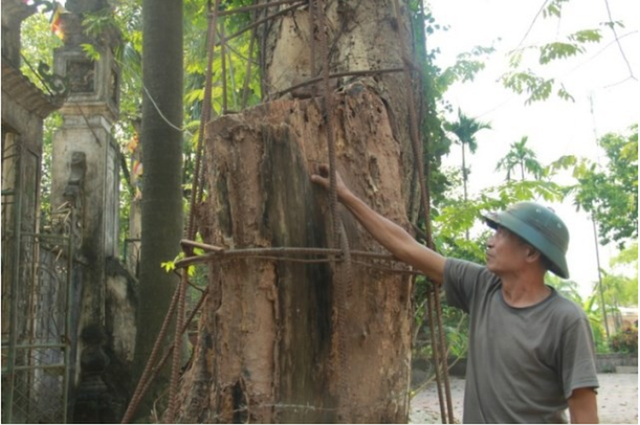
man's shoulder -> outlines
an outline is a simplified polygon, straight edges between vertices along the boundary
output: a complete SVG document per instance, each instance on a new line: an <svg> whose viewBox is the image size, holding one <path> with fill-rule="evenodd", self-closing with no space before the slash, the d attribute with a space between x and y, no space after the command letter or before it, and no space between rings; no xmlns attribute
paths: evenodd
<svg viewBox="0 0 640 425"><path fill-rule="evenodd" d="M490 271L484 266L470 261L451 258L447 258L445 263L444 284L445 289L450 286L460 286L472 289L472 293L487 292L491 292L497 289L501 285L501 281L497 275Z"/></svg>
<svg viewBox="0 0 640 425"><path fill-rule="evenodd" d="M551 304L555 318L559 320L563 320L567 325L572 325L582 320L589 321L583 308L573 301L565 297L553 288L554 293L553 296L553 301Z"/></svg>
<svg viewBox="0 0 640 425"><path fill-rule="evenodd" d="M451 269L452 271L463 270L469 270L478 273L484 272L486 269L487 273L488 271L485 266L466 260L449 257L446 257L445 262L445 267Z"/></svg>

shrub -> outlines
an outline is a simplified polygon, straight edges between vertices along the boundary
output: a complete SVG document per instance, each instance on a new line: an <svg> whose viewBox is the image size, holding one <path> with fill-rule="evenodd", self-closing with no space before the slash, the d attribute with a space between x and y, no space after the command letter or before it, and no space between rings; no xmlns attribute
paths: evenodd
<svg viewBox="0 0 640 425"><path fill-rule="evenodd" d="M638 329L635 327L631 328L627 328L620 331L611 336L609 342L612 352L638 354Z"/></svg>

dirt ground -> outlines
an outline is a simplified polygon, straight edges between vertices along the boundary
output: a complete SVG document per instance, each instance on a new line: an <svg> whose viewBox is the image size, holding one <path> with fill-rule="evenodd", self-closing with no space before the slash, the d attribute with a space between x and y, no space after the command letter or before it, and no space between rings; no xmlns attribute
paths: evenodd
<svg viewBox="0 0 640 425"><path fill-rule="evenodd" d="M600 423L613 424L638 424L638 374L613 373L611 374L598 374L600 386L598 393L598 410ZM416 395L412 400L410 418L410 423L441 423L437 391L433 383L424 390ZM454 416L457 423L462 422L462 405L465 379L450 377Z"/></svg>

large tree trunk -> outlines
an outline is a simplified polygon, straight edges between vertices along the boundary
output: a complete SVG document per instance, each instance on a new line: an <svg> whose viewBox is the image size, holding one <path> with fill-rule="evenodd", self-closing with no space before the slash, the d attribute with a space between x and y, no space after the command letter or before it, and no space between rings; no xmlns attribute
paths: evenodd
<svg viewBox="0 0 640 425"><path fill-rule="evenodd" d="M251 257L223 257L211 265L208 296L199 325L199 335L190 368L183 377L178 422L404 422L408 419L412 313L412 281L408 275L374 268L371 259L355 258L350 267L343 263L306 263ZM266 247L335 247L327 192L311 185L309 177L319 163L328 163L327 129L331 127L336 146L337 168L353 191L382 214L408 229L413 203L411 195L412 161L405 83L401 73L340 81L333 97L334 109L326 115L321 98L280 98L243 113L222 117L207 125L207 157L209 197L200 211L200 230L205 242L231 249ZM327 12L333 29L328 43L334 46L331 62L331 72L403 67L398 29L392 2L374 0L363 2L333 2ZM266 83L270 96L285 89L294 81L309 77L308 10L302 10L272 24L263 44ZM385 252L344 209L338 210L351 250ZM347 19L338 6L352 3L356 5ZM406 20L403 34L410 34Z"/></svg>
<svg viewBox="0 0 640 425"><path fill-rule="evenodd" d="M136 346L134 362L134 370L142 372L149 358L155 340L158 335L177 283L175 275L165 272L160 263L173 260L179 252L179 242L183 233L181 177L182 151L182 92L183 83L182 64L183 49L182 40L182 0L144 0L143 5L143 81L146 89L143 100L141 141L144 169L142 194L140 279L138 299ZM147 400L151 401L157 398L158 390L166 386L168 373L164 373L156 384ZM138 411L147 415L152 405L147 403Z"/></svg>

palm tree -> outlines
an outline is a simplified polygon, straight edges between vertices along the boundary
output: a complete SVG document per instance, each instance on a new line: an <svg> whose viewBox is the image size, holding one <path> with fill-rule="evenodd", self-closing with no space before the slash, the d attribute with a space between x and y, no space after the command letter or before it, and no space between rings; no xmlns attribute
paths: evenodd
<svg viewBox="0 0 640 425"><path fill-rule="evenodd" d="M138 313L134 366L134 370L141 372L145 368L178 282L176 276L165 272L160 266L162 262L170 261L177 256L183 227L181 179L182 173L182 134L180 130L183 120L183 43L183 2L179 0L144 0L142 8L143 14L143 81L146 89L142 104L142 120L141 141L144 158L144 180L141 217L142 226L141 243L140 280L138 287ZM162 379L156 381L140 410L147 412L153 408L153 401L164 388L168 373L163 371Z"/></svg>
<svg viewBox="0 0 640 425"><path fill-rule="evenodd" d="M506 179L510 182L512 173L516 167L520 169L521 176L521 180L524 181L526 176L525 172L527 172L537 179L541 177L543 173L543 167L538 161L535 152L527 146L528 136L523 136L519 141L511 144L511 148L507 155L501 159L499 161L496 167L496 171L501 170L505 170L507 173Z"/></svg>
<svg viewBox="0 0 640 425"><path fill-rule="evenodd" d="M457 136L457 141L460 145L462 150L462 166L461 166L463 178L464 200L467 201L467 184L469 171L466 166L466 146L473 155L477 149L477 142L475 137L476 133L483 129L490 129L491 127L489 123L478 121L463 114L459 108L458 111L458 122L448 123L444 126Z"/></svg>

